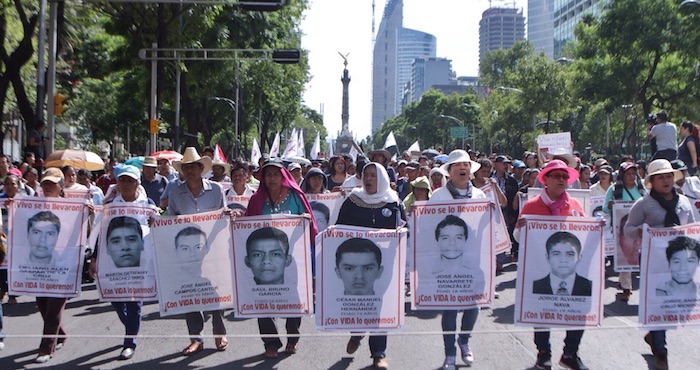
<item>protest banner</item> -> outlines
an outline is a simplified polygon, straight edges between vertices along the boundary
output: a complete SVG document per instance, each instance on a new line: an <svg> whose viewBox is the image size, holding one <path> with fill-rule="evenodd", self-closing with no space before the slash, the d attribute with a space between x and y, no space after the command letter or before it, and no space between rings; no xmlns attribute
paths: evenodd
<svg viewBox="0 0 700 370"><path fill-rule="evenodd" d="M66 189L62 192L64 193L64 198L71 199L86 199L91 200L92 198L92 191L89 189L76 189L70 190Z"/></svg>
<svg viewBox="0 0 700 370"><path fill-rule="evenodd" d="M230 237L230 217L220 210L209 212L177 216L154 216L150 233L154 246L154 257L160 314L166 316L190 312L218 310L234 307L233 297L232 252L232 245Z"/></svg>
<svg viewBox="0 0 700 370"><path fill-rule="evenodd" d="M313 314L312 268L310 230L308 218L296 215L275 214L271 215L238 218L233 224L232 232L233 248L236 313L238 317L295 317Z"/></svg>
<svg viewBox="0 0 700 370"><path fill-rule="evenodd" d="M319 194L305 194L306 197L312 209L317 225L319 233L325 230L328 225L334 225L337 221L340 208L345 198L341 192L331 192L333 193Z"/></svg>
<svg viewBox="0 0 700 370"><path fill-rule="evenodd" d="M316 323L318 329L327 330L384 332L400 330L404 324L404 273L407 229L403 228L399 229L377 229L339 225L333 225L320 234L316 248L316 300L317 304Z"/></svg>
<svg viewBox="0 0 700 370"><path fill-rule="evenodd" d="M83 250L86 244L88 211L87 200L37 197L38 198L16 198L10 204L10 208L8 245L10 250L9 289L11 295L21 295L68 298L79 296L83 262Z"/></svg>
<svg viewBox="0 0 700 370"><path fill-rule="evenodd" d="M624 226L626 225L629 213L635 202L631 201L614 201L612 211L612 230L614 238L615 255L614 262L614 271L619 272L627 271L634 272L639 271L639 257L641 245L641 239L637 238L629 238L624 235Z"/></svg>
<svg viewBox="0 0 700 370"><path fill-rule="evenodd" d="M544 134L538 135L537 140L537 144L540 152L543 153L552 152L553 150L562 148L566 150L568 154L572 154L572 147L571 132L562 132L560 133Z"/></svg>
<svg viewBox="0 0 700 370"><path fill-rule="evenodd" d="M493 213L501 211L492 209L490 201L484 199L474 200L463 199L450 202L429 202L415 207L413 221L410 225L414 237L411 249L414 269L411 273L411 301L413 310L452 310L488 306L493 300L495 268Z"/></svg>
<svg viewBox="0 0 700 370"><path fill-rule="evenodd" d="M526 225L521 232L520 257L516 282L515 324L521 326L550 327L587 327L600 325L603 315L602 294L604 286L604 278L602 244L602 225L599 219L586 217L542 216L526 215Z"/></svg>
<svg viewBox="0 0 700 370"><path fill-rule="evenodd" d="M92 232L88 235L87 244L87 248L92 251L96 250L99 233L99 230L101 230L101 224L103 217L103 212L104 206L100 205L94 205L94 220L92 221L92 225L91 229L96 231Z"/></svg>
<svg viewBox="0 0 700 370"><path fill-rule="evenodd" d="M494 237L494 250L495 254L503 253L511 249L512 244L508 230L508 226L505 220L502 209L499 204L497 195L493 183L488 183L485 187L480 188L486 195L495 205L499 205L497 211L491 212L492 222L492 230Z"/></svg>
<svg viewBox="0 0 700 370"><path fill-rule="evenodd" d="M589 198L589 204L588 208L592 211L589 216L598 218L605 222L603 229L603 243L605 256L613 256L615 253L615 237L612 225L612 215L605 213L604 209L605 207L605 200L606 196L602 195L603 196L593 196Z"/></svg>
<svg viewBox="0 0 700 370"><path fill-rule="evenodd" d="M9 233L8 229L9 223L9 212L5 206L3 201L0 205L0 210L1 214L0 221L0 226L2 227L2 231L5 235L5 241L7 245L7 240ZM7 270L9 265L9 259L10 261L9 254L11 249L7 248L6 253L4 259L0 261L0 270Z"/></svg>
<svg viewBox="0 0 700 370"><path fill-rule="evenodd" d="M570 197L577 199L582 206L585 215L587 216L592 215L593 211L591 207L590 196L590 189L567 189L567 193L568 193ZM543 188L529 187L527 195L529 200L541 194Z"/></svg>
<svg viewBox="0 0 700 370"><path fill-rule="evenodd" d="M239 211L243 213L246 211L251 197L250 195L239 196L237 195L231 195L235 192L232 191L227 193L226 198L226 203L227 207L234 211Z"/></svg>
<svg viewBox="0 0 700 370"><path fill-rule="evenodd" d="M700 249L700 223L694 223L670 228L650 228L645 224L642 234L642 266L640 274L640 297L638 319L641 325L648 329L670 329L676 327L700 327L700 278L698 274L698 268Z"/></svg>
<svg viewBox="0 0 700 370"><path fill-rule="evenodd" d="M96 284L101 301L130 301L139 300L148 301L157 299L155 272L153 261L153 245L148 224L148 219L157 214L155 206L130 203L113 203L104 206L99 229L99 248L97 248L97 272Z"/></svg>

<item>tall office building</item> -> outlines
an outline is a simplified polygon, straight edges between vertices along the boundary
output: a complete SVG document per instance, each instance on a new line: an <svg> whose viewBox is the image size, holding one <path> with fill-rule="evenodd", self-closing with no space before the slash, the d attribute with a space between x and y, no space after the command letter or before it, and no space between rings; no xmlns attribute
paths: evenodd
<svg viewBox="0 0 700 370"><path fill-rule="evenodd" d="M528 0L527 29L527 38L533 45L537 53L544 52L547 57L551 59L554 55L554 26L553 17L555 4L555 0Z"/></svg>
<svg viewBox="0 0 700 370"><path fill-rule="evenodd" d="M600 17L604 8L611 0L554 0L553 25L553 58L557 58L561 56L565 45L570 41L575 40L574 30L577 23L582 20L583 16L587 14L592 14L597 17Z"/></svg>
<svg viewBox="0 0 700 370"><path fill-rule="evenodd" d="M377 131L386 120L399 114L401 110L403 94L405 85L411 79L411 67L414 59L421 58L435 57L436 51L436 40L434 36L418 31L402 27L403 13L403 0L388 0L386 4L380 25L375 40L373 56L372 123L372 132Z"/></svg>
<svg viewBox="0 0 700 370"><path fill-rule="evenodd" d="M484 58L487 52L500 49L509 49L516 41L525 39L525 19L522 13L522 9L510 8L502 8L497 7L490 8L483 12L479 25L480 45L480 61Z"/></svg>
<svg viewBox="0 0 700 370"><path fill-rule="evenodd" d="M412 72L410 87L410 97L409 102L415 100L419 100L423 93L435 85L450 85L453 78L453 74L451 66L451 60L444 58L418 58L413 61Z"/></svg>

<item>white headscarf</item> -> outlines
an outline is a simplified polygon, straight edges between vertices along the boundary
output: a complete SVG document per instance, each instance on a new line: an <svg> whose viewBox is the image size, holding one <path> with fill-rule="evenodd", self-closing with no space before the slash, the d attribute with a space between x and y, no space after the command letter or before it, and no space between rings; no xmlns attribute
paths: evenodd
<svg viewBox="0 0 700 370"><path fill-rule="evenodd" d="M368 194L365 189L364 183L362 187L353 189L352 194L358 197L368 204L387 203L392 203L399 202L398 194L390 186L390 181L386 169L380 164L375 162L371 162L364 167L363 171L369 167L367 166L374 166L377 171L377 191L373 194Z"/></svg>

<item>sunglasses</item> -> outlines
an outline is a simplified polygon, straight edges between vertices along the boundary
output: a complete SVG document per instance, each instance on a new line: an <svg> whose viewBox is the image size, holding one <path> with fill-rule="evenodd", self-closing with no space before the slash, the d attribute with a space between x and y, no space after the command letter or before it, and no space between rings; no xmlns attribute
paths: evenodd
<svg viewBox="0 0 700 370"><path fill-rule="evenodd" d="M549 177L553 178L557 180L567 180L571 177L568 174L564 173L556 173L554 174L550 174L546 176Z"/></svg>

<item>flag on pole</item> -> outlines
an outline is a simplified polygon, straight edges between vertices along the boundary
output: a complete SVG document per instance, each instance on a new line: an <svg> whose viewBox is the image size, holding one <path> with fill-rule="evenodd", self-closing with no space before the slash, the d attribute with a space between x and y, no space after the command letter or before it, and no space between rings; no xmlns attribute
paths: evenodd
<svg viewBox="0 0 700 370"><path fill-rule="evenodd" d="M334 156L334 151L333 144L334 146L334 141L335 140L331 139L329 145L329 149L327 158L330 158Z"/></svg>
<svg viewBox="0 0 700 370"><path fill-rule="evenodd" d="M385 142L383 149L386 149L392 146L397 146L397 143L393 133L393 131L391 131L388 135Z"/></svg>
<svg viewBox="0 0 700 370"><path fill-rule="evenodd" d="M305 147L304 142L303 129L300 129L298 134L297 143L297 155L305 158Z"/></svg>
<svg viewBox="0 0 700 370"><path fill-rule="evenodd" d="M280 140L280 136L279 131L276 135L271 148L270 151L270 158L279 157Z"/></svg>
<svg viewBox="0 0 700 370"><path fill-rule="evenodd" d="M318 152L319 154L321 150L320 141L320 134L317 130L317 134L311 149L310 156L311 159L314 160L318 159Z"/></svg>
<svg viewBox="0 0 700 370"><path fill-rule="evenodd" d="M227 160L222 150L218 144L216 144L215 149L214 156L213 160L218 160L222 162L227 163Z"/></svg>
<svg viewBox="0 0 700 370"><path fill-rule="evenodd" d="M251 162L255 164L258 164L261 157L261 153L260 148L256 139L254 137L253 142L251 154Z"/></svg>
<svg viewBox="0 0 700 370"><path fill-rule="evenodd" d="M293 128L292 132L287 141L286 147L284 152L282 156L282 158L287 158L291 156L296 156L297 152L297 136L298 136L296 128Z"/></svg>
<svg viewBox="0 0 700 370"><path fill-rule="evenodd" d="M420 152L419 142L417 141L416 141L406 150L410 153L414 151Z"/></svg>

